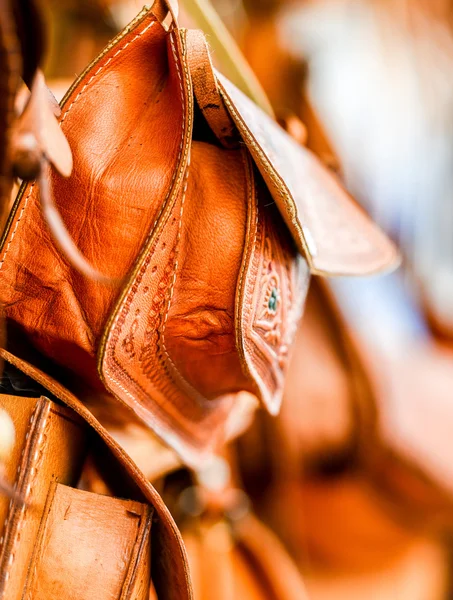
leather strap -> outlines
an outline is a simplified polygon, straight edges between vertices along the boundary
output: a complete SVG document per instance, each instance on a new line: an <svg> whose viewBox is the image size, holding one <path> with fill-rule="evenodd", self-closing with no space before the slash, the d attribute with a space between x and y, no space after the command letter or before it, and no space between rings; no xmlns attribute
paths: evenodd
<svg viewBox="0 0 453 600"><path fill-rule="evenodd" d="M186 54L192 80L194 94L200 109L211 129L223 146L227 148L237 147L238 143L235 125L228 112L221 97L214 72L208 45L204 33L200 30L184 30L183 35L187 49Z"/></svg>
<svg viewBox="0 0 453 600"><path fill-rule="evenodd" d="M159 21L165 30L168 32L173 24L177 27L177 22L179 10L178 0L155 0L152 6L152 12Z"/></svg>
<svg viewBox="0 0 453 600"><path fill-rule="evenodd" d="M268 115L273 116L273 110L267 97L262 87L238 46L216 12L209 0L185 0L184 7L198 26L208 35L210 44L226 76L244 93L260 107Z"/></svg>

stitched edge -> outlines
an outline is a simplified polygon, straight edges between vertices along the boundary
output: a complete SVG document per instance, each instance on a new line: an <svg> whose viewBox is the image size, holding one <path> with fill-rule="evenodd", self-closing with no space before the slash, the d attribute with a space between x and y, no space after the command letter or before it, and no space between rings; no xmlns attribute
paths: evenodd
<svg viewBox="0 0 453 600"><path fill-rule="evenodd" d="M139 287L143 276L147 269L152 256L148 256L137 276L138 282L134 285L127 299L127 304L123 309L117 313L110 329L118 330L121 325L117 323L124 315L124 311L128 310ZM134 386L140 389L145 396L149 396L148 392L135 380L129 374L120 363L116 356L116 340L113 345L109 350L109 354L122 375L128 379ZM143 403L136 399L132 393L126 389L119 379L109 373L105 373L105 378L122 390L131 401L133 405L137 406L141 411L144 408ZM155 411L158 415L152 415L153 422L156 423L156 419L163 422L164 428L173 426L173 422L159 404L154 403ZM170 42L178 76L180 81L181 99L184 105L184 91L181 72L177 56L172 32L170 35ZM190 154L187 149L191 141L188 135L185 146L184 145L184 134L181 139L180 152L177 161L179 164L183 148ZM181 431L179 435L185 438L191 446L194 446L193 436L185 431ZM188 119L191 123L191 112L192 100L189 96L188 102L189 108L188 113L189 117ZM176 169L174 175L166 201L170 196L177 173ZM187 65L183 62L184 71L187 80L189 80L189 75ZM161 432L161 437L168 438L168 432L165 428L165 432ZM145 245L149 244L149 239L154 232L152 230ZM166 204L165 201L161 210L160 217ZM155 228L157 221L152 228ZM159 423L156 428L160 428Z"/></svg>
<svg viewBox="0 0 453 600"><path fill-rule="evenodd" d="M31 414L28 424L26 434L24 440L22 451L19 459L18 466L16 470L16 477L13 488L15 492L16 491L21 468L23 459L31 429L31 425L35 416L37 409L38 405L37 404ZM13 499L11 498L9 503L7 517L6 517L1 537L0 538L0 546L3 551L3 544L7 529L10 516L11 516L11 508L13 503Z"/></svg>
<svg viewBox="0 0 453 600"><path fill-rule="evenodd" d="M294 207L295 203L286 185L276 172L275 168L245 123L229 96L222 83L218 81L222 96L225 103L233 117L236 125L241 132L249 142L267 168L268 173L283 199L294 226L302 231L301 225L298 219L297 211ZM303 234L298 232L303 241ZM309 252L307 247L307 252Z"/></svg>
<svg viewBox="0 0 453 600"><path fill-rule="evenodd" d="M22 600L34 600L30 595L30 591L35 582L39 567L39 562L42 557L43 533L46 529L50 512L53 506L58 486L58 480L55 480L50 483L44 505L43 511L37 533L36 538L36 542L33 549L29 563L28 572L25 582Z"/></svg>
<svg viewBox="0 0 453 600"><path fill-rule="evenodd" d="M115 347L117 341L115 337L117 330L121 327L123 323L118 324L118 322L124 320L129 310L130 305L151 259L148 246L152 238L155 233L155 229L163 214L168 207L167 203L174 189L174 185L179 169L175 168L169 186L169 190L143 244L144 251L141 253L137 262L139 265L135 270L129 279L125 290L118 301L104 328L98 355L98 370L103 378L116 382L112 375L105 373L104 375L103 364L105 355L111 355L117 367L129 377L121 365L116 358L114 348L108 347L108 340L113 331L113 344ZM182 95L182 102L184 105L184 96L182 86L182 79L171 33L170 38ZM178 156L176 162L176 166L180 161L184 145L184 128L185 122L183 121L181 141L179 147ZM186 151L189 144L189 140L185 146ZM129 290L132 283L132 291ZM146 258L142 263L143 257ZM126 306L122 306L124 302Z"/></svg>
<svg viewBox="0 0 453 600"><path fill-rule="evenodd" d="M250 214L254 207L255 215L253 225L250 219L248 226L248 236L252 227L253 226L253 238L246 245L237 288L236 316L237 338L236 343L242 359L243 367L245 367L249 377L253 377L248 365L245 353L245 334L243 326L243 317L242 308L244 304L246 295L251 296L244 287L245 280L249 270L250 263L256 250L257 237L259 224L259 214L258 199L253 171L247 154L243 151L243 160L248 190L247 197L249 212Z"/></svg>
<svg viewBox="0 0 453 600"><path fill-rule="evenodd" d="M112 56L104 63L96 71L84 85L81 90L76 96L64 113L60 121L60 126L64 121L74 105L94 79L108 64L126 48L150 29L157 21L153 21L145 27L141 32L137 33L135 37L130 40L123 46ZM0 272L2 268L7 256L12 243L17 232L18 227L21 220L27 207L29 199L36 184L35 181L31 186L28 194L25 200L12 234L4 253L3 257L0 263Z"/></svg>
<svg viewBox="0 0 453 600"><path fill-rule="evenodd" d="M31 466L28 476L28 482L24 494L23 503L19 511L17 524L15 529L12 533L14 538L7 564L3 572L2 580L0 590L0 595L3 593L9 579L16 555L17 545L20 538L21 529L26 521L27 513L26 511L28 499L39 469L47 439L47 434L46 429L51 406L48 401L44 406L42 403L42 398L37 404L29 424L30 428L28 433L35 434L35 428L39 427L40 431L38 438L33 444L34 453L30 460ZM37 414L37 423L33 427L32 422L39 410L43 410L43 416ZM22 462L25 452L23 451L18 470L19 474L22 467ZM2 556L2 564L6 557ZM9 534L5 530L5 537ZM26 443L24 443L24 451L26 448ZM26 440L30 437L27 435Z"/></svg>
<svg viewBox="0 0 453 600"><path fill-rule="evenodd" d="M160 329L161 337L161 348L165 355L165 361L162 361L158 352L157 358L163 368L167 373L170 379L176 384L172 375L169 371L166 363L169 363L183 383L188 387L191 392L195 394L195 399L204 402L208 402L208 400L198 393L196 389L187 381L171 358L166 347L165 340L165 332L174 292L179 262L179 254L183 215L188 182L189 169L190 165L190 155L182 194L181 206L178 227L178 231L175 245L176 255L173 267L173 271L169 294L163 322Z"/></svg>
<svg viewBox="0 0 453 600"><path fill-rule="evenodd" d="M109 336L112 331L116 332L122 325L119 321L128 314L129 306L132 302L139 285L149 265L151 258L148 254L144 262L133 277L134 281L131 292L120 299L119 306L126 300L126 305L121 308L107 324L106 329L108 332L106 336L106 344L107 346ZM173 190L174 183L178 173L178 169L175 169L169 185L169 190L163 202L160 210L144 243L145 251L151 250L147 248L155 231L154 231L164 211L167 206L167 202ZM182 79L172 35L170 33L170 40L180 85L181 99L184 106L184 97ZM111 354L114 361L120 370L130 378L116 358L115 352L116 340L114 340L113 349L110 348L108 353ZM181 140L176 164L180 162L181 157L184 145L184 128L185 122L183 121ZM105 377L115 383L119 383L108 372ZM189 144L187 140L185 147L186 151ZM137 279L139 283L135 283Z"/></svg>
<svg viewBox="0 0 453 600"><path fill-rule="evenodd" d="M299 218L299 211L292 195L285 182L281 177L276 169L245 122L226 89L221 81L217 80L222 97L232 116L234 121L245 141L248 141L253 149L258 155L265 167L266 172L269 176L276 187L279 195L283 201L287 213L290 219L289 224L282 213L284 221L291 233L293 228L297 234L296 244L309 265L312 274L331 276L334 274L338 276L344 275L349 276L354 273L349 270L344 273L337 271L332 272L332 269L325 269L316 266L316 257L311 253L303 232L303 227ZM384 273L392 269L392 266L387 264L391 259L395 260L396 254L390 247L385 254L386 258L385 261L373 258L374 267L362 275L368 275ZM368 225L376 226L370 221Z"/></svg>

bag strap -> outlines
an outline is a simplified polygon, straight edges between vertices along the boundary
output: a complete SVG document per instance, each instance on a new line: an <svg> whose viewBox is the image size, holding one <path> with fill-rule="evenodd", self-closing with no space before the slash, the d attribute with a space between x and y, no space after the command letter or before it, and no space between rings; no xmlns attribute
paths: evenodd
<svg viewBox="0 0 453 600"><path fill-rule="evenodd" d="M214 134L225 148L237 148L239 140L236 128L222 99L215 75L206 38L203 32L199 30L181 30L182 38L185 43L188 64L191 75L194 95L201 111Z"/></svg>
<svg viewBox="0 0 453 600"><path fill-rule="evenodd" d="M172 25L177 28L178 24L177 22L179 11L179 7L178 0L155 0L151 7L151 11L167 32L172 28Z"/></svg>
<svg viewBox="0 0 453 600"><path fill-rule="evenodd" d="M200 29L208 35L209 43L225 74L233 83L267 114L274 117L273 110L265 92L234 39L222 21L209 0L184 0L184 7Z"/></svg>

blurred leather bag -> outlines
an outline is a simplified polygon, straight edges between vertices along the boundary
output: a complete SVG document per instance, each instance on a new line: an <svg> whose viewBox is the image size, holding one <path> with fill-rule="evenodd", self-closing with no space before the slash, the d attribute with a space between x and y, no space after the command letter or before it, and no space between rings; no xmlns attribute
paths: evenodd
<svg viewBox="0 0 453 600"><path fill-rule="evenodd" d="M248 514L233 526L224 519L210 519L205 516L198 519L198 523L186 524L181 530L191 566L191 573L195 599L200 600L209 600L214 597L220 600L232 600L236 598L247 598L247 600L307 600L308 596L300 573L283 546L272 532L252 514Z"/></svg>
<svg viewBox="0 0 453 600"><path fill-rule="evenodd" d="M10 600L26 598L35 600L62 597L83 600L147 600L154 595L173 600L192 597L187 561L181 537L171 516L157 492L128 456L77 398L42 372L2 349L0 355L7 365L2 383L3 392L5 379L13 382L10 392L0 394L0 407L8 412L15 425L16 437L13 448L2 468L2 477L15 485L10 498L0 494L0 597Z"/></svg>
<svg viewBox="0 0 453 600"><path fill-rule="evenodd" d="M22 186L1 242L0 271L0 297L11 330L57 364L73 373L78 384L99 392L104 388L133 411L192 466L223 441L244 391L258 397L272 414L279 410L289 353L303 306L310 273L363 275L389 268L397 261L396 250L350 199L321 164L213 68L203 34L178 30L174 6L157 0L117 36L74 83L63 100L59 123L72 149L74 168L68 179L52 170L48 186L52 209L59 212L82 257L103 276L93 279L80 272L55 243L41 214L38 189L35 182Z"/></svg>

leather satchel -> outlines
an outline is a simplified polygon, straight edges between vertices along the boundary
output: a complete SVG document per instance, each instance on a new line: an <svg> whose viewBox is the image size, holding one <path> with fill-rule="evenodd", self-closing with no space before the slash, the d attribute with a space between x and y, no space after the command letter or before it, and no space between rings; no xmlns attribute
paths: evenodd
<svg viewBox="0 0 453 600"><path fill-rule="evenodd" d="M310 273L354 275L372 273L391 268L398 260L394 247L355 204L321 163L214 69L203 34L178 29L174 5L157 0L114 39L73 84L63 100L59 122L72 150L74 167L68 179L53 170L44 190L32 182L22 185L0 245L0 298L8 323L10 341L17 342L19 351L31 346L58 366L58 375L85 397L108 393L128 407L189 463L194 466L221 444L246 392L260 400L272 414L279 410L288 359L307 290ZM42 214L40 200L58 211L83 260L73 261L55 241ZM90 264L100 276L87 278L82 265Z"/></svg>
<svg viewBox="0 0 453 600"><path fill-rule="evenodd" d="M0 597L10 599L46 600L59 597L81 600L145 600L156 597L172 600L190 599L192 593L185 548L175 523L158 493L125 452L77 398L57 382L34 367L1 349L0 357L5 363L0 406L13 420L16 433L14 445L3 466L4 477L15 485L11 499L0 494ZM10 389L5 389L5 381L11 381Z"/></svg>

